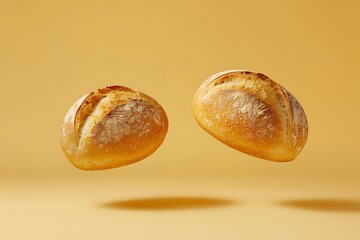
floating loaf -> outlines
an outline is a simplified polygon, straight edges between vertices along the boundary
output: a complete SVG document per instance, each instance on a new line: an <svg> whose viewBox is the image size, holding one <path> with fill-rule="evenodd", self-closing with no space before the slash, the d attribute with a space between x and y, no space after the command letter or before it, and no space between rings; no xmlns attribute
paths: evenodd
<svg viewBox="0 0 360 240"><path fill-rule="evenodd" d="M248 71L232 70L216 74L207 79L199 88L195 94L193 104L193 109L194 115L198 123L204 130L223 143L235 149L247 154L264 159L279 162L285 162L290 161L296 158L303 148L307 139L308 131L307 119L302 107L295 97L284 88L263 74Z"/></svg>
<svg viewBox="0 0 360 240"><path fill-rule="evenodd" d="M126 87L118 86L110 86L96 91L86 95L79 99L70 109L65 117L61 128L60 139L60 143L64 153L68 160L76 167L85 170L93 170L108 169L122 166L137 162L145 158L154 152L162 143L166 135L168 128L168 120L164 109L152 98L145 94Z"/></svg>

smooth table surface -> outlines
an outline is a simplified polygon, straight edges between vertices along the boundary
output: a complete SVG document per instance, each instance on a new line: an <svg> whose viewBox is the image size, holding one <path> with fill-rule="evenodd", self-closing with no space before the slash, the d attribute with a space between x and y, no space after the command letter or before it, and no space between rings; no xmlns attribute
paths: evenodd
<svg viewBox="0 0 360 240"><path fill-rule="evenodd" d="M8 240L23 239L197 239L360 239L360 194L359 181L351 179L252 179L217 177L211 178L189 177L170 179L135 177L104 177L96 178L89 176L22 178L12 178L2 179L0 186L0 239Z"/></svg>

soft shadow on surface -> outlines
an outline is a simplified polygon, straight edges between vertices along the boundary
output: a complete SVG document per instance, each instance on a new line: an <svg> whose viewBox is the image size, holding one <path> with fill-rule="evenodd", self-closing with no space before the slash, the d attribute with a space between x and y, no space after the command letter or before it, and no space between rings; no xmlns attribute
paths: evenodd
<svg viewBox="0 0 360 240"><path fill-rule="evenodd" d="M170 210L191 209L204 208L221 207L235 204L235 202L226 199L203 197L160 197L156 198L144 198L119 201L110 202L100 205L105 208L129 210Z"/></svg>
<svg viewBox="0 0 360 240"><path fill-rule="evenodd" d="M279 204L283 206L300 209L309 210L321 211L336 212L360 212L360 200L356 200L336 199L300 199L298 200L292 200L280 202Z"/></svg>

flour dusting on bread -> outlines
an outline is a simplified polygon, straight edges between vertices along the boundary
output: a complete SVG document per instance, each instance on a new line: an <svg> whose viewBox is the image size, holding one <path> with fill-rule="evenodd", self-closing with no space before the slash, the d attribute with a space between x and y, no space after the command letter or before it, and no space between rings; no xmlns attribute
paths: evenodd
<svg viewBox="0 0 360 240"><path fill-rule="evenodd" d="M164 110L156 101L146 94L121 86L110 86L91 93L78 100L70 109L66 115L60 131L60 142L65 155L76 167L86 170L94 170L107 169L127 165L142 160L154 152L162 143L166 135L168 128L168 122L166 114Z"/></svg>
<svg viewBox="0 0 360 240"><path fill-rule="evenodd" d="M305 114L301 106L295 98L278 84L263 74L248 71L232 70L215 74L207 79L199 88L195 94L193 104L194 115L199 125L206 131L223 143L233 148L250 155L269 160L281 162L290 161L294 159L302 149L305 144L307 136L307 122Z"/></svg>

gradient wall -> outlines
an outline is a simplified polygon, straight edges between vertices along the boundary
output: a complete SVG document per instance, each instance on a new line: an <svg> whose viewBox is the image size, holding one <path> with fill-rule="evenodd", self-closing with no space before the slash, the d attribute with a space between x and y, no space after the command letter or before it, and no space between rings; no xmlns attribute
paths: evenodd
<svg viewBox="0 0 360 240"><path fill-rule="evenodd" d="M112 175L197 176L209 176L220 175L235 176L271 177L306 176L356 177L360 164L357 150L358 142L360 113L358 108L360 84L358 78L360 52L359 3L354 1L131 1L12 1L0 0L0 101L1 107L0 130L0 176L76 175L84 174L71 166L63 155L58 142L60 124L68 108L83 94L108 85L123 85L145 92L160 102L167 111L170 122L170 129L165 142L157 152L144 161L127 167L100 173ZM282 164L268 162L248 156L227 147L211 137L197 126L192 114L192 97L197 88L208 76L225 69L246 69L263 73L284 86L295 95L305 109L309 123L309 138L304 150L294 162Z"/></svg>

